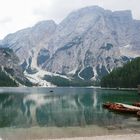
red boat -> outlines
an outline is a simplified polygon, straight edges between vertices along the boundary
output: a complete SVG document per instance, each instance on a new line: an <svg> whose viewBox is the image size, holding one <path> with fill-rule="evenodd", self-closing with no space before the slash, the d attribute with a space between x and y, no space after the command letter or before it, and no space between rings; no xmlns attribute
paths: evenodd
<svg viewBox="0 0 140 140"><path fill-rule="evenodd" d="M110 102L103 104L103 107L110 110L119 112L128 113L135 113L136 114L139 110L140 112L140 107L138 107L130 105L119 103L108 103Z"/></svg>

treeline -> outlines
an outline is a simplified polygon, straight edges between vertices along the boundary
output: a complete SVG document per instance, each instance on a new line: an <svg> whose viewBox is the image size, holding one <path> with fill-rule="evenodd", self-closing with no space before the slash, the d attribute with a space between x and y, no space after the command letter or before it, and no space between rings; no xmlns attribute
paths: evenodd
<svg viewBox="0 0 140 140"><path fill-rule="evenodd" d="M65 86L70 86L77 87L75 86L79 87L86 86L91 86L95 85L95 82L88 80L84 80L76 79L70 80L62 77L56 76L51 76L47 75L44 77L44 81L45 80L52 83L53 84L57 86L62 86L67 87Z"/></svg>
<svg viewBox="0 0 140 140"><path fill-rule="evenodd" d="M136 88L140 83L140 57L134 59L130 62L129 62L123 66L124 67L114 69L111 73L101 79L101 87L109 87L113 88L113 87L117 88L115 87L126 88Z"/></svg>
<svg viewBox="0 0 140 140"><path fill-rule="evenodd" d="M20 84L28 87L37 86L35 85L28 80L23 74L24 73L20 73L20 75L16 75L14 70L9 68L6 68L5 66L4 70L12 76L13 76L15 80L19 82ZM15 72L19 74L19 72L17 71ZM19 86L18 84L17 86ZM4 75L4 77L5 77L5 76ZM8 77L8 76L7 75L7 77ZM8 83L8 85L9 85L9 84ZM12 86L12 85L11 84L11 86Z"/></svg>
<svg viewBox="0 0 140 140"><path fill-rule="evenodd" d="M9 76L7 76L0 68L0 87L17 87L18 86L16 82L9 78Z"/></svg>

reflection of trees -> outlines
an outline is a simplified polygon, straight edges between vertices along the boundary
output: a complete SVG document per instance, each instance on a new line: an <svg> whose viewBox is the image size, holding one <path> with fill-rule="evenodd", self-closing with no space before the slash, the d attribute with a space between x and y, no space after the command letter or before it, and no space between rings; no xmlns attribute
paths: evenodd
<svg viewBox="0 0 140 140"><path fill-rule="evenodd" d="M79 118L76 116L79 116L79 109L77 105L76 101L73 97L69 96L57 96L53 97L48 97L53 99L50 100L52 101L42 105L39 109L38 107L36 113L38 122L40 125L44 125L44 124L48 125L65 126L74 125L78 125Z"/></svg>
<svg viewBox="0 0 140 140"><path fill-rule="evenodd" d="M49 95L43 94L25 94L27 95L21 94L1 94L0 97L0 127L9 126L24 126L38 125L38 124L42 126L82 126L88 124L94 124L103 125L108 124L121 123L123 117L117 114L112 113L108 113L108 111L107 110L103 110L101 106L101 100L103 100L102 95L98 95L95 91L94 93L84 94L60 94L53 94Z"/></svg>
<svg viewBox="0 0 140 140"><path fill-rule="evenodd" d="M22 96L18 96L14 94L10 94L6 93L4 94L0 94L0 127L5 127L17 125L17 121L19 125L24 122L21 121L23 120L22 113ZM19 119L17 118L20 118L20 121L18 121Z"/></svg>
<svg viewBox="0 0 140 140"><path fill-rule="evenodd" d="M51 126L53 125L60 126L79 125L85 125L85 117L89 116L89 113L87 113L91 110L87 110L88 107L89 109L91 105L92 108L92 103L93 103L90 97L81 95L80 96L76 95L70 96L72 95L63 95L47 96L43 94L38 94L36 95L29 95L24 98L23 102L25 109L24 113L32 123L35 123L35 121L41 125L47 125Z"/></svg>
<svg viewBox="0 0 140 140"><path fill-rule="evenodd" d="M36 114L38 122L41 125L45 125L43 124L50 125L63 126L67 126L72 125L70 126L77 125L81 125L92 124L93 122L94 117L96 117L95 112L94 114L95 109L93 107L93 103L92 94L82 94L80 95L75 95L71 96L67 95L63 96L55 96L57 97L53 97L57 99L57 100L48 103L41 106L42 107L37 108Z"/></svg>

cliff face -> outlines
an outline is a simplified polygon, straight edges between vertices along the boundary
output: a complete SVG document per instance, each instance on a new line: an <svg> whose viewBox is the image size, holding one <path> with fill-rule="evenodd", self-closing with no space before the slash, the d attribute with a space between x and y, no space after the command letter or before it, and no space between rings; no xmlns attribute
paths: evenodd
<svg viewBox="0 0 140 140"><path fill-rule="evenodd" d="M11 68L12 68L12 69L17 67L19 62L19 59L18 58L12 50L8 48L0 48L0 66Z"/></svg>
<svg viewBox="0 0 140 140"><path fill-rule="evenodd" d="M63 74L69 76L77 76L82 79L91 79L95 80L98 79L112 70L113 68L121 66L132 58L139 56L140 52L140 21L137 21L132 18L131 11L118 11L114 12L95 6L87 7L73 12L66 17L61 23L57 25L52 21L47 21L41 22L34 26L34 27L22 30L14 34L8 35L1 43L3 46L12 48L16 53L20 59L20 62L25 64L25 70L30 67L31 69L39 67L49 72Z"/></svg>
<svg viewBox="0 0 140 140"><path fill-rule="evenodd" d="M27 85L27 86L31 86L33 84L29 82L28 79L26 79L23 73L22 69L19 65L19 60L18 58L13 51L14 50L12 50L8 48L0 48L0 86L19 86L28 84Z"/></svg>
<svg viewBox="0 0 140 140"><path fill-rule="evenodd" d="M21 64L26 63L26 70L29 67L30 63L30 61L32 61L32 65L37 65L36 63L37 55L40 50L42 47L42 42L47 42L51 35L54 31L56 27L56 25L53 21L49 20L51 21L43 21L38 23L34 26L33 27L21 30L13 34L10 34L5 37L4 40L1 41L1 46L3 47L7 47L13 49L13 50L17 55L19 57L20 61Z"/></svg>
<svg viewBox="0 0 140 140"><path fill-rule="evenodd" d="M112 70L113 68L121 66L130 59L138 55L139 50L140 50L139 46L140 38L139 33L140 35L140 26L139 21L133 20L132 16L130 11L123 11L113 12L97 7L90 7L81 9L72 13L63 21L59 24L55 33L53 37L50 41L47 47L50 52L50 58L43 64L43 68L49 71L69 75L74 75L75 73L82 79L92 78L95 79L99 78ZM86 73L90 73L87 77Z"/></svg>

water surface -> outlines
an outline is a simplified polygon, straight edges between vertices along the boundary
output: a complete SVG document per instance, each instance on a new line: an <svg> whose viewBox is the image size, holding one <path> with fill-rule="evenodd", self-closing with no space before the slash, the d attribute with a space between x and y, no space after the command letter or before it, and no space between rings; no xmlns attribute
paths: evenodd
<svg viewBox="0 0 140 140"><path fill-rule="evenodd" d="M92 88L0 88L0 124L1 132L5 128L24 128L22 129L38 127L42 128L57 127L59 128L64 127L80 127L95 126L102 127L117 126L125 128L134 127L132 128L140 127L140 123L138 119L135 115L123 114L114 113L102 108L102 104L109 101L112 102L119 102L131 104L135 102L140 102L140 95L135 91L126 91L108 90L104 90Z"/></svg>
<svg viewBox="0 0 140 140"><path fill-rule="evenodd" d="M101 126L107 125L123 123L126 125L127 122L132 120L131 119L135 116L118 114L109 111L102 108L102 104L108 101L115 102L121 102L131 104L131 103L140 101L140 97L137 92L131 91L125 91L105 90L89 88L55 88L51 89L43 88L12 88L6 89L2 88L0 96L0 127L20 127L43 126L60 126L58 127L65 126L79 126L96 124L97 125L103 125ZM138 123L136 120L132 123Z"/></svg>

